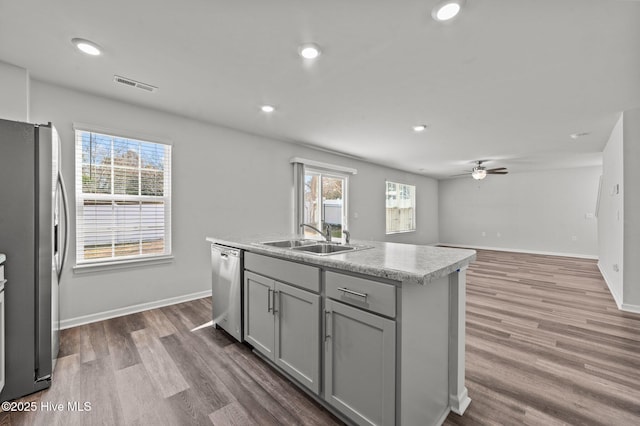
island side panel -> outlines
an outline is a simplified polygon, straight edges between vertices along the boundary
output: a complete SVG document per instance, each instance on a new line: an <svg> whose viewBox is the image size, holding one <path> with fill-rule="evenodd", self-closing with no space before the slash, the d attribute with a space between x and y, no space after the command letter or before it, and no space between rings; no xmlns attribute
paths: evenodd
<svg viewBox="0 0 640 426"><path fill-rule="evenodd" d="M399 293L402 299L400 325L401 335L399 341L400 347L400 425L440 425L449 412L449 312L450 306L449 277L445 276L423 285L403 283Z"/></svg>
<svg viewBox="0 0 640 426"><path fill-rule="evenodd" d="M465 383L465 343L466 339L465 334L466 310L466 266L458 271L449 275L450 307L450 334L449 347L450 355L449 376L449 397L451 409L455 414L462 415L471 402Z"/></svg>

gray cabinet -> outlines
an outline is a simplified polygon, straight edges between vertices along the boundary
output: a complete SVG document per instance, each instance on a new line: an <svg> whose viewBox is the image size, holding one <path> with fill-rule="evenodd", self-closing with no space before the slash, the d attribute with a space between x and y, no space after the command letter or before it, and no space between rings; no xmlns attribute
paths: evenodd
<svg viewBox="0 0 640 426"><path fill-rule="evenodd" d="M274 289L274 281L265 277L246 271L244 281L244 326L245 340L250 343L253 347L268 358L273 360L274 342L275 338L274 319L272 311L273 298L272 293Z"/></svg>
<svg viewBox="0 0 640 426"><path fill-rule="evenodd" d="M359 425L395 425L396 344L395 321L361 310L327 298L325 305L325 343L324 372L325 388L324 397L326 401Z"/></svg>
<svg viewBox="0 0 640 426"><path fill-rule="evenodd" d="M275 290L275 363L288 373L317 394L320 390L320 296L276 281Z"/></svg>
<svg viewBox="0 0 640 426"><path fill-rule="evenodd" d="M316 400L351 424L388 426L441 425L451 410L462 415L471 401L467 393L464 374L465 275L464 268L421 284L395 281L378 276L368 276L358 269L358 263L344 262L322 267L313 264L254 253L249 248L245 254L244 311L246 341L276 368L316 394Z"/></svg>
<svg viewBox="0 0 640 426"><path fill-rule="evenodd" d="M320 389L320 341L319 337L320 323L320 296L311 292L247 271L245 275L245 340L253 345L255 349L301 383L317 394Z"/></svg>

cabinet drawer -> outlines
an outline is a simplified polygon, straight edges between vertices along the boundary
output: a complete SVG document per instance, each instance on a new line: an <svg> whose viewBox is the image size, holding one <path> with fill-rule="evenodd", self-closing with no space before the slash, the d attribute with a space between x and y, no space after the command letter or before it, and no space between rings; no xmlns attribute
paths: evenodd
<svg viewBox="0 0 640 426"><path fill-rule="evenodd" d="M244 265L246 269L262 275L267 276L282 282L289 283L314 292L319 293L320 289L320 271L318 268L293 262L247 252L244 258Z"/></svg>
<svg viewBox="0 0 640 426"><path fill-rule="evenodd" d="M396 287L392 285L357 277L327 271L325 275L326 289L326 293L327 297L355 306L393 318L396 314Z"/></svg>

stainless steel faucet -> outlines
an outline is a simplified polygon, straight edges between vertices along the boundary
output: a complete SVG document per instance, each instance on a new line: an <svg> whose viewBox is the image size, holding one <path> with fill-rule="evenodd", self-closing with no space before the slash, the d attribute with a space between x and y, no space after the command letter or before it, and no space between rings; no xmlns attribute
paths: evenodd
<svg viewBox="0 0 640 426"><path fill-rule="evenodd" d="M324 237L327 242L331 242L332 240L331 232L331 228L329 224L324 224L325 231L324 232L312 225L304 223L300 225L300 228L307 227L308 227L315 231Z"/></svg>
<svg viewBox="0 0 640 426"><path fill-rule="evenodd" d="M345 236L345 244L350 244L350 232L348 230L344 229L342 231Z"/></svg>

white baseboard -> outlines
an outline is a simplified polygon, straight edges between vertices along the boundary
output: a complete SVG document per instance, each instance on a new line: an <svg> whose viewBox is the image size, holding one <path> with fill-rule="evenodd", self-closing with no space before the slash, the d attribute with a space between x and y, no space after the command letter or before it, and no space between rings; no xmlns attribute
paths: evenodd
<svg viewBox="0 0 640 426"><path fill-rule="evenodd" d="M449 395L449 404L452 412L462 416L472 401L468 395L468 389L464 386L463 389L458 395Z"/></svg>
<svg viewBox="0 0 640 426"><path fill-rule="evenodd" d="M640 305L629 304L622 301L622 297L615 292L613 290L611 286L611 282L607 274L600 263L598 261L598 267L609 290L619 310L627 312L636 313L640 313Z"/></svg>
<svg viewBox="0 0 640 426"><path fill-rule="evenodd" d="M619 310L627 312L636 313L640 313L640 305L636 305L632 304L624 303L622 299L623 295L618 295L613 289L611 285L611 281L599 261L598 263L598 267L609 290Z"/></svg>
<svg viewBox="0 0 640 426"><path fill-rule="evenodd" d="M521 249L511 248L503 248L483 246L478 246L462 244L438 243L437 245L451 246L456 247L472 249L487 250L519 253L532 254L566 257L580 258L587 259L597 260L600 258L596 255L591 255L570 253L554 252Z"/></svg>
<svg viewBox="0 0 640 426"><path fill-rule="evenodd" d="M623 303L620 309L623 311L640 314L640 305L636 305Z"/></svg>
<svg viewBox="0 0 640 426"><path fill-rule="evenodd" d="M623 304L621 298L621 296L616 293L613 289L611 285L611 281L608 276L608 275L603 268L600 262L598 262L597 265L604 280L618 308L618 309L623 310Z"/></svg>
<svg viewBox="0 0 640 426"><path fill-rule="evenodd" d="M211 296L212 291L210 290L199 292L150 302L149 302L101 312L67 319L60 321L60 329L65 329L87 324L117 317L152 309L171 305Z"/></svg>

